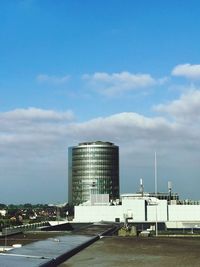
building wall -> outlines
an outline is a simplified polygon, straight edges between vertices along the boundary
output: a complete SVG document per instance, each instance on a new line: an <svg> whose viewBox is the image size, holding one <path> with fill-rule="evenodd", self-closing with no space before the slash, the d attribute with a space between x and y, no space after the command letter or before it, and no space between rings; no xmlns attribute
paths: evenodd
<svg viewBox="0 0 200 267"><path fill-rule="evenodd" d="M184 229L193 228L195 231L195 228L200 228L200 220L196 220L198 221L169 221L165 222L167 228L170 229L176 229L174 228ZM184 234L184 231L183 232Z"/></svg>
<svg viewBox="0 0 200 267"><path fill-rule="evenodd" d="M143 199L125 199L122 201L122 205L112 206L75 206L75 221L82 222L89 222L110 221L114 222L117 217L120 222L124 222L125 217L130 217L129 222L156 222L156 208L157 210L157 222L167 222L171 228L180 228L180 224L184 228L190 227L187 225L193 225L193 227L200 226L200 205L168 205L166 200L159 200L157 205L147 205L147 201Z"/></svg>
<svg viewBox="0 0 200 267"><path fill-rule="evenodd" d="M119 198L119 148L112 143L98 141L94 142L81 143L77 146L73 147L69 149L69 203L74 205L78 205L89 200L92 193L93 194L109 194L110 200L115 200Z"/></svg>
<svg viewBox="0 0 200 267"><path fill-rule="evenodd" d="M168 216L167 215L167 200L160 200L158 203L158 205L148 205L147 208L147 221L150 222L161 221L167 221Z"/></svg>
<svg viewBox="0 0 200 267"><path fill-rule="evenodd" d="M200 205L169 205L168 207L169 217L169 221L200 221Z"/></svg>
<svg viewBox="0 0 200 267"><path fill-rule="evenodd" d="M124 221L122 209L122 206L75 206L75 217L74 222L92 222L109 221L114 222L117 217L122 223Z"/></svg>
<svg viewBox="0 0 200 267"><path fill-rule="evenodd" d="M128 220L131 222L139 222L144 221L146 220L146 216L145 201L144 199L134 199L136 200L130 199L124 199L122 203L122 210L123 214L132 214L133 219Z"/></svg>
<svg viewBox="0 0 200 267"><path fill-rule="evenodd" d="M72 147L69 147L68 150L68 203L72 204Z"/></svg>
<svg viewBox="0 0 200 267"><path fill-rule="evenodd" d="M145 221L145 200L125 200L122 205L112 206L75 206L75 220L73 221L82 222L90 222L109 221L114 222L117 218L119 222L124 222L126 216L127 217L131 217L134 219L129 219L129 222L138 222Z"/></svg>

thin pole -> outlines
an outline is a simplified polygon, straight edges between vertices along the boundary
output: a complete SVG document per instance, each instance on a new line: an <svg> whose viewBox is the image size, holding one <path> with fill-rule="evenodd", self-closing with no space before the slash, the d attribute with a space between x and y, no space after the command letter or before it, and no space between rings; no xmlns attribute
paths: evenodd
<svg viewBox="0 0 200 267"><path fill-rule="evenodd" d="M5 232L5 249L6 251L7 243L7 227L6 225Z"/></svg>
<svg viewBox="0 0 200 267"><path fill-rule="evenodd" d="M155 197L157 194L157 155L155 151ZM156 230L155 228L156 232L156 236L158 236L158 228L157 213L157 207L158 203L156 203Z"/></svg>
<svg viewBox="0 0 200 267"><path fill-rule="evenodd" d="M155 151L155 196L157 193L157 156Z"/></svg>

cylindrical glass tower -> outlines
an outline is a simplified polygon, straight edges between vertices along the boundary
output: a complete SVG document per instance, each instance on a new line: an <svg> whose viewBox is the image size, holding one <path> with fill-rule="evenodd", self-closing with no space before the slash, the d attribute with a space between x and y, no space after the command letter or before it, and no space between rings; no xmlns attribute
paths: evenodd
<svg viewBox="0 0 200 267"><path fill-rule="evenodd" d="M119 147L109 142L95 141L97 142L89 142L81 143L77 146L69 148L69 173L68 178L69 182L68 186L69 196L69 203L74 205L78 205L89 200L91 195L91 188L95 189L95 194L109 194L110 200L115 200L119 198Z"/></svg>

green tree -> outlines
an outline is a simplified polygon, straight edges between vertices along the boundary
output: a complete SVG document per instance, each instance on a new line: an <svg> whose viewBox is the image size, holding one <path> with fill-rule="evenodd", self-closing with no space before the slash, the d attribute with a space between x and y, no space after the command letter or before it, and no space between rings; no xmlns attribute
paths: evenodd
<svg viewBox="0 0 200 267"><path fill-rule="evenodd" d="M5 209L7 209L7 205L6 205L2 203L0 203L0 210Z"/></svg>

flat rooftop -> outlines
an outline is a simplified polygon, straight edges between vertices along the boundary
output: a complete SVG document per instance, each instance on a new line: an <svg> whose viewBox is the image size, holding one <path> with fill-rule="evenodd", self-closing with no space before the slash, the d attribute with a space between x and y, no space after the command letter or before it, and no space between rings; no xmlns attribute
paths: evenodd
<svg viewBox="0 0 200 267"><path fill-rule="evenodd" d="M72 233L68 232L36 232L21 234L5 237L0 238L0 243L1 247L6 246L11 246L15 244L21 244L24 246L17 248L4 252L0 253L0 265L5 267L7 266L12 267L28 267L51 266L56 266L82 249L99 239L99 235L105 232L113 229L113 224L100 224L88 225L85 227L82 226L81 229L73 231Z"/></svg>
<svg viewBox="0 0 200 267"><path fill-rule="evenodd" d="M199 266L200 238L160 238L162 237L154 238L120 237L114 236L112 237L105 237L94 243L74 256L64 263L58 266L61 267L86 267L90 266L113 267L111 266L120 267L130 267L134 266L139 267L163 267L176 266L186 267L191 266L195 267Z"/></svg>

